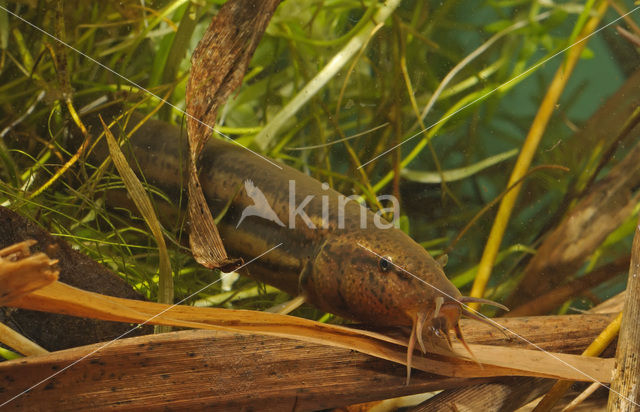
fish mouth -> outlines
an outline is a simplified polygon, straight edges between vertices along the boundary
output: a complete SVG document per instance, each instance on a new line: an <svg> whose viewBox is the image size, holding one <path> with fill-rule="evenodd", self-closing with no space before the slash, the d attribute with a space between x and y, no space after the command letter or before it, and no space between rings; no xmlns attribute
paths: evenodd
<svg viewBox="0 0 640 412"><path fill-rule="evenodd" d="M423 354L427 353L423 340L423 330L426 322L430 320L430 326L435 330L436 334L444 336L451 349L451 343L449 332L453 328L457 338L463 345L469 354L472 360L480 364L463 337L459 322L461 316L465 316L499 328L497 324L488 320L484 317L480 316L468 307L467 303L477 303L489 305L508 311L507 307L501 304L486 299L469 297L464 296L457 300L453 299L449 299L445 301L444 297L440 296L435 298L433 305L429 305L417 311L413 319L412 331L408 342L407 361L407 386L410 378L412 356L417 341ZM500 330L504 333L504 329Z"/></svg>
<svg viewBox="0 0 640 412"><path fill-rule="evenodd" d="M430 325L437 331L441 331L446 337L450 347L451 347L448 331L453 327L459 330L458 321L461 314L461 305L457 302L453 300L445 302L444 297L440 296L435 298L433 305L429 305L417 311L413 319L413 324L411 333L408 344L407 359L407 386L409 384L413 352L417 342L423 354L427 353L423 338L423 332L425 324L430 320Z"/></svg>

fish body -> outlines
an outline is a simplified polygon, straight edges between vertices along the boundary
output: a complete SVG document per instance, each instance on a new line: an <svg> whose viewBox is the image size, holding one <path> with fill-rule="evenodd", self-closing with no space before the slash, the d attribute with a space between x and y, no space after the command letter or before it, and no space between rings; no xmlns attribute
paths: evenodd
<svg viewBox="0 0 640 412"><path fill-rule="evenodd" d="M465 308L464 302L478 302L506 308L493 302L477 298L464 297L445 275L442 267L427 251L407 235L374 213L313 178L285 165L278 167L239 145L217 139L209 139L199 158L199 178L206 200L214 215L228 208L217 227L229 257L253 261L247 268L250 276L296 296L303 296L306 301L323 310L353 320L377 326L411 326L407 357L408 380L413 350L417 341L424 352L423 326L441 333L449 342L449 330L453 329L466 347L459 325L462 314L480 320L484 320ZM129 148L147 181L177 199L187 186L187 158L188 148L185 135L180 128L155 120L149 120L130 137ZM129 124L134 126L141 117L135 114Z"/></svg>
<svg viewBox="0 0 640 412"><path fill-rule="evenodd" d="M461 294L445 275L443 270L427 251L407 235L361 205L305 174L285 165L278 168L239 145L211 138L199 158L200 182L207 201L214 215L231 204L217 227L229 256L251 260L277 245L281 245L248 266L249 274L256 279L270 284L293 295L304 294L308 302L323 310L349 319L376 325L395 326L412 326L419 311L435 310L434 301L437 296L443 297L444 303L461 299ZM175 197L186 184L186 139L179 128L156 120L150 120L131 137L135 157L148 181ZM266 201L270 208L269 213L243 213Z"/></svg>

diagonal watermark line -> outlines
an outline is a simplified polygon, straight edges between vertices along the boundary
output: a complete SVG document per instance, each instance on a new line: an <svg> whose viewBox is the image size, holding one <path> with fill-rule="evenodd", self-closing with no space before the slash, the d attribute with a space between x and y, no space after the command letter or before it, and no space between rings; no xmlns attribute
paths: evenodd
<svg viewBox="0 0 640 412"><path fill-rule="evenodd" d="M67 43L8 9L0 4L0 9L16 18L45 35L81 55L97 65L103 68L137 88L143 91L186 116L192 119L235 144L241 147L281 170L283 167L254 151L240 144L212 126L202 121L142 86L126 77ZM166 312L227 277L229 274L225 274L217 280L207 285L176 303L172 305L138 325L80 358L48 377L40 381L18 394L0 404L0 408L6 405L29 391L77 364L88 357L112 344L130 333L141 326L146 324ZM245 267L256 260L282 245L282 242L239 267L238 269Z"/></svg>
<svg viewBox="0 0 640 412"><path fill-rule="evenodd" d="M17 14L0 5L0 9L25 23L31 27L72 50L115 75L174 109L234 143L240 146L278 168L283 168L269 159L241 145L214 127L209 125L138 84L60 39L23 18ZM576 45L584 41L623 18L639 9L640 5L590 34L528 69L522 73L471 102L410 137L404 141L363 164L359 168L363 167L388 153L401 145L425 132L472 105L497 91ZM142 323L80 358L67 366L4 402L0 406L4 406L31 390L75 365L83 360L127 335L136 329L152 320L225 278L229 274L225 274L217 280L205 286L199 290L148 319ZM508 331L518 338L585 376L603 387L608 387L591 376L543 349L539 346L473 309L432 285L401 267L392 262L391 263L399 269L459 303L461 305L473 311L490 322ZM280 243L241 266L239 269L246 266L282 245ZM382 256L360 244L359 246L382 259ZM614 393L640 407L640 405L613 390Z"/></svg>
<svg viewBox="0 0 640 412"><path fill-rule="evenodd" d="M614 24L625 17L640 9L640 5L625 14L620 16L612 21L594 31L594 32L582 38L549 57L531 67L525 71L474 100L455 111L443 117L434 123L380 154L359 166L357 169L360 169L392 151L409 141L422 134L439 124L445 121L465 109L473 105L520 78L526 75L530 72L545 64L554 58L575 46L587 40L604 29Z"/></svg>
<svg viewBox="0 0 640 412"><path fill-rule="evenodd" d="M118 77L155 98L179 112L211 130L212 131L259 157L274 166L282 170L282 166L254 151L242 145L236 141L209 124L205 123L199 119L147 89L137 83L122 75L114 70L88 55L43 29L25 19L19 15L9 10L0 4L0 10L4 11L45 35L79 54Z"/></svg>
<svg viewBox="0 0 640 412"><path fill-rule="evenodd" d="M451 299L455 301L462 306L472 311L479 316L498 327L509 332L521 340L537 349L586 377L595 383L613 392L622 398L630 402L639 407L640 405L633 400L612 389L608 386L567 362L556 356L552 353L547 351L524 337L477 311L459 300L455 298L428 282L420 278L392 261L387 259L387 261L400 270L432 288ZM358 242L358 246L359 246L381 259L385 257Z"/></svg>
<svg viewBox="0 0 640 412"><path fill-rule="evenodd" d="M208 284L197 291L165 309L117 337L78 359L65 367L45 378L18 394L0 404L0 409L4 406L38 386L50 379L56 376L80 362L88 357L105 348L127 335L139 327L144 325L182 303L215 284L221 281L229 275L229 273L224 274L217 280ZM279 247L284 243L280 243L266 251L237 268L236 270L243 268Z"/></svg>

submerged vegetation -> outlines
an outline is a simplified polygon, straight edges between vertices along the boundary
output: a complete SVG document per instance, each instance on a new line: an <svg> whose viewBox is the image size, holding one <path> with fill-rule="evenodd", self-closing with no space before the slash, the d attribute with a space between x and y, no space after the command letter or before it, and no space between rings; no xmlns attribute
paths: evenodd
<svg viewBox="0 0 640 412"><path fill-rule="evenodd" d="M586 122L639 66L637 16L635 12L608 25L633 9L632 1L608 2L497 1L395 1L303 0L282 2L257 49L242 85L218 114L217 131L255 150L298 168L346 194L360 194L373 210L382 207L373 200L383 192L400 198L401 228L435 255L449 253L447 274L468 295L484 251L493 246L497 256L494 269L490 258L483 259L492 274L486 286L476 283L478 293L498 302L513 297L528 261L544 239L629 152L638 116L628 98L619 101L619 114L599 113L594 121ZM89 155L101 133L96 128L85 131L79 112L106 97L173 124L184 125L185 90L193 49L223 1L35 1L0 2L0 203L27 216L124 277L136 289L151 299L158 297L159 246L140 213L111 205L106 194L126 186L111 163L96 164ZM185 245L187 225L183 214L162 221L178 301L213 283L187 303L261 309L286 300L286 295L243 276L235 282L215 282L220 274L197 265ZM601 237L572 272L552 274L557 279L542 294L629 254L638 208L634 197L623 217ZM570 292L548 310L559 314L586 308L624 289L623 270ZM522 189L512 212L497 216L505 232L487 242L502 195L516 195L508 180L517 162L522 170ZM319 81L323 85L315 95L296 105L299 93ZM539 144L524 143L531 130L541 130ZM556 71L564 69L566 85L551 82ZM305 307L302 315L325 320L327 316ZM550 116L546 127L538 114L547 106ZM531 165L521 161L523 153L533 159ZM593 34L586 44L580 37ZM629 182L629 194L638 185ZM149 187L159 198L165 195Z"/></svg>

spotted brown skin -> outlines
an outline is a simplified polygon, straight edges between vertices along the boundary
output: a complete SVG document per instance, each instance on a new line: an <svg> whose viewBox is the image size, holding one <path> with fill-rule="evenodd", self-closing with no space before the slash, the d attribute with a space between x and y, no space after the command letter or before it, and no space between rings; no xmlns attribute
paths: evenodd
<svg viewBox="0 0 640 412"><path fill-rule="evenodd" d="M313 262L313 270L302 279L301 284L310 301L322 309L352 319L375 325L394 326L413 326L417 313L427 308L435 311L435 297L442 296L447 302L461 299L461 294L447 278L438 263L420 246L399 230L370 228L330 237L325 241ZM378 254L391 262L384 263Z"/></svg>
<svg viewBox="0 0 640 412"><path fill-rule="evenodd" d="M440 265L419 245L403 232L395 228L378 228L375 214L352 201L341 202L342 195L301 172L284 165L279 169L240 146L211 138L200 158L200 182L209 205L215 214L230 205L218 228L229 256L251 260L277 245L282 245L253 262L249 268L249 275L256 279L273 285L293 295L302 294L308 302L325 311L353 320L373 325L411 327L407 360L409 377L412 352L417 341L424 351L422 339L424 325L440 331L449 340L449 330L453 329L464 344L458 323L462 314L479 319L464 309L460 303L475 301L501 306L489 301L464 297L446 277ZM147 180L176 198L186 186L184 168L187 150L185 134L178 128L159 121L149 120L131 138L133 153ZM243 209L254 204L243 188L247 178L260 189L272 209L285 226L257 216L248 216L238 225ZM300 215L290 222L289 210L291 182L295 182L295 205L300 205L310 198L303 210L316 227L311 229ZM140 117L136 115L129 124L131 129Z"/></svg>

